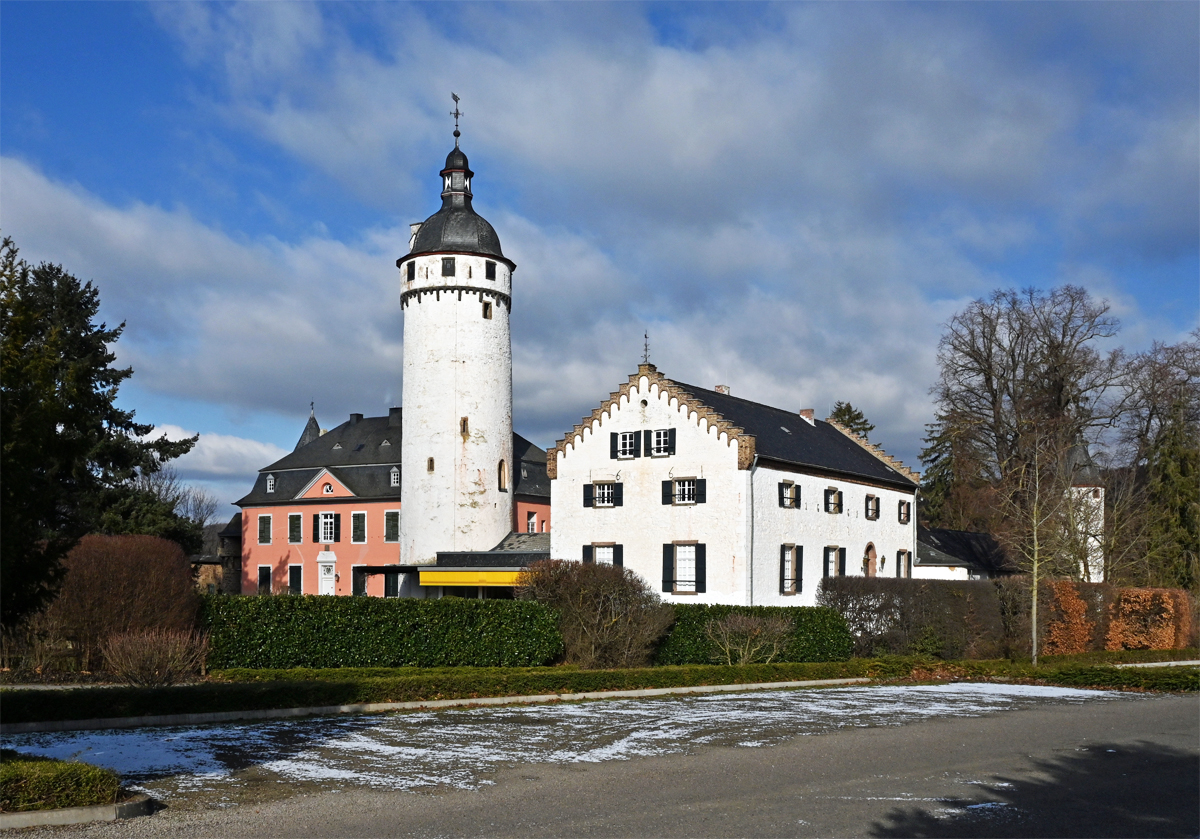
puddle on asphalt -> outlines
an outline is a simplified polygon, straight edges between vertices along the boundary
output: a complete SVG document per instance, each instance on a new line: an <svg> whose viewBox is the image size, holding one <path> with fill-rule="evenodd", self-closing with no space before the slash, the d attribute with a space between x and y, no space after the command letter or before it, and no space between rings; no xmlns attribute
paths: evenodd
<svg viewBox="0 0 1200 839"><path fill-rule="evenodd" d="M798 736L820 734L851 727L894 726L931 718L979 716L1041 705L1140 700L1139 695L1049 687L989 684L951 684L930 686L863 687L775 691L438 711L185 727L18 735L4 738L5 747L61 758L73 757L118 770L127 782L173 807L225 807L361 786L431 792L446 788L473 789L493 782L488 778L501 768L528 763L584 763L687 752L708 746L762 747Z"/></svg>

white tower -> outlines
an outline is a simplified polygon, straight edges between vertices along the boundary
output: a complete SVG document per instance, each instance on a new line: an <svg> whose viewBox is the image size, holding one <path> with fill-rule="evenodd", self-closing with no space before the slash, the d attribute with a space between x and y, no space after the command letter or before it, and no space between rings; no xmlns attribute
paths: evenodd
<svg viewBox="0 0 1200 839"><path fill-rule="evenodd" d="M472 210L471 172L466 156L459 148L457 126L454 145L443 170L442 208L422 224L412 226L410 253L396 261L400 271L404 317L401 467L402 485L400 563L421 564L433 561L438 551L491 550L512 530L511 474L513 453L511 345L510 340L511 278L516 265L504 256L494 228Z"/></svg>

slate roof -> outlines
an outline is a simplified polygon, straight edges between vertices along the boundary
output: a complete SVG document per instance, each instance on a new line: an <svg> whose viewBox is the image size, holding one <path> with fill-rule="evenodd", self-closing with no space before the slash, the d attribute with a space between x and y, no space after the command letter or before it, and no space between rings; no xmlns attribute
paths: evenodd
<svg viewBox="0 0 1200 839"><path fill-rule="evenodd" d="M293 450L294 451L318 439L321 435L319 425L315 417L315 412L310 409L310 416L302 433Z"/></svg>
<svg viewBox="0 0 1200 839"><path fill-rule="evenodd" d="M470 253L492 256L507 262L502 252L499 239L492 225L473 210L471 192L448 192L443 192L443 207L423 222L417 232L409 255L428 253L455 252ZM466 155L456 146L447 157L445 168L440 172L443 176L451 171L464 170L468 178L474 174L469 168ZM402 257L397 264L402 262L408 257Z"/></svg>
<svg viewBox="0 0 1200 839"><path fill-rule="evenodd" d="M550 552L550 533L523 533L514 531L507 535L496 547L489 551L457 552L438 552L435 565L440 568L453 567L525 567L536 561L548 559Z"/></svg>
<svg viewBox="0 0 1200 839"><path fill-rule="evenodd" d="M1072 486L1079 487L1097 487L1103 485L1099 469L1091 457L1086 443L1081 440L1071 447L1067 454L1067 467L1072 477Z"/></svg>
<svg viewBox="0 0 1200 839"><path fill-rule="evenodd" d="M816 420L812 426L796 412L776 408L726 394L673 381L677 388L690 394L697 403L710 407L729 422L755 437L755 451L760 457L790 464L849 475L910 490L916 488L916 483L866 450L828 422Z"/></svg>
<svg viewBox="0 0 1200 839"><path fill-rule="evenodd" d="M959 566L986 573L992 576L1017 573L1018 569L1008 558L992 534L942 529L930 529L918 525L916 566Z"/></svg>
<svg viewBox="0 0 1200 839"><path fill-rule="evenodd" d="M384 464L398 465L400 461L401 425L401 409L395 407L389 416L375 417L358 417L357 421L348 420L261 470L265 472L316 467L355 466Z"/></svg>
<svg viewBox="0 0 1200 839"><path fill-rule="evenodd" d="M514 455L515 467L513 471L513 494L549 499L550 495L550 482L547 474L546 459L546 452L514 432Z"/></svg>

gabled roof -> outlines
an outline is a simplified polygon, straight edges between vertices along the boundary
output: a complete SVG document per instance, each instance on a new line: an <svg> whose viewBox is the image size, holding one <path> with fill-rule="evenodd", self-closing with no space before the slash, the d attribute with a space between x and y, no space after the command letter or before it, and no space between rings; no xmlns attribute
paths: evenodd
<svg viewBox="0 0 1200 839"><path fill-rule="evenodd" d="M811 424L797 413L667 379L652 364L641 364L637 372L552 449L551 453L563 452L607 412L644 377L690 409L689 420L706 419L738 444L738 466L748 470L756 457L822 472L834 473L914 491L919 480L918 476L878 448L862 440L834 423L815 420ZM548 454L547 464L550 477L555 477L557 461L553 454Z"/></svg>
<svg viewBox="0 0 1200 839"><path fill-rule="evenodd" d="M364 417L357 415L264 468L259 472L273 472L299 468L393 464L398 465L400 461L401 427L401 409L395 408L388 417Z"/></svg>
<svg viewBox="0 0 1200 839"><path fill-rule="evenodd" d="M943 529L930 529L918 525L916 566L961 566L993 575L1017 573L1018 569L1010 561L997 541L991 534Z"/></svg>

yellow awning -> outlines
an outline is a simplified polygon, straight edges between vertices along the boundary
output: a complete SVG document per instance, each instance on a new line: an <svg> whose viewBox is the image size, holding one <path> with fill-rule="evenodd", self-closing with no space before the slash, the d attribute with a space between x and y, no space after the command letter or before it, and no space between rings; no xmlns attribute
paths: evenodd
<svg viewBox="0 0 1200 839"><path fill-rule="evenodd" d="M423 570L419 572L421 586L514 586L520 573L518 570L502 570L472 569L470 570Z"/></svg>

